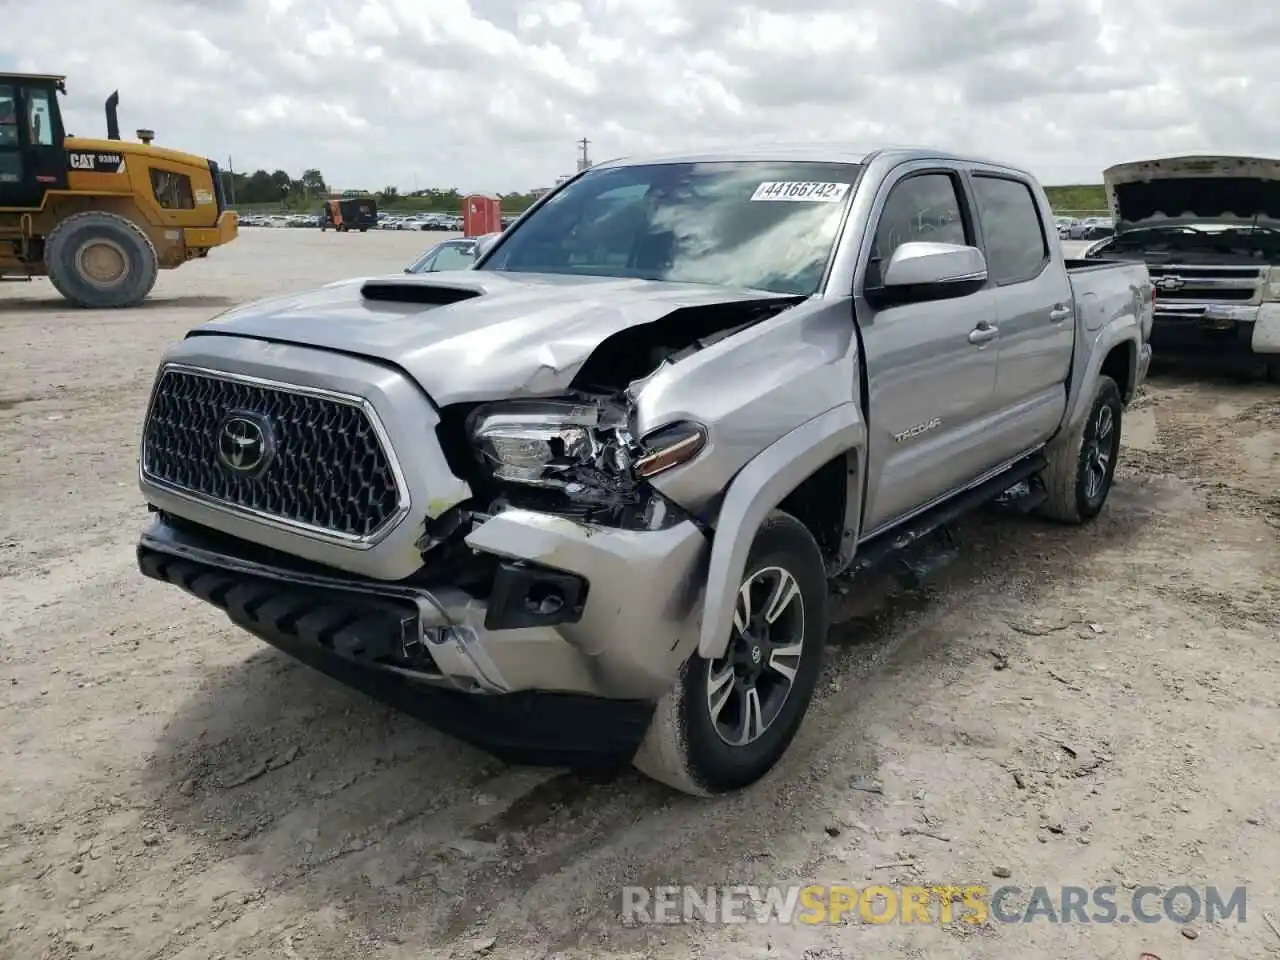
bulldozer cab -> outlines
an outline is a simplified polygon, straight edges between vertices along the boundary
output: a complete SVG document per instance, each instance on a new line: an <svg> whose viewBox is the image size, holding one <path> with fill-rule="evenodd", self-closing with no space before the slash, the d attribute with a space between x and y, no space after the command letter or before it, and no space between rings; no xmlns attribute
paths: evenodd
<svg viewBox="0 0 1280 960"><path fill-rule="evenodd" d="M65 135L57 98L58 92L65 92L65 78L49 75L0 73L0 208L40 209L47 191L67 189L67 159L64 150Z"/></svg>

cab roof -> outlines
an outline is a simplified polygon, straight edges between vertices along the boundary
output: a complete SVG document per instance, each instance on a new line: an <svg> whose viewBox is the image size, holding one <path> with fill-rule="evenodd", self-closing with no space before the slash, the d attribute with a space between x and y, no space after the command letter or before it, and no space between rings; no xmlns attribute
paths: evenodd
<svg viewBox="0 0 1280 960"><path fill-rule="evenodd" d="M65 93L65 75L7 72L0 72L0 82L9 81L38 81L53 82L59 91Z"/></svg>

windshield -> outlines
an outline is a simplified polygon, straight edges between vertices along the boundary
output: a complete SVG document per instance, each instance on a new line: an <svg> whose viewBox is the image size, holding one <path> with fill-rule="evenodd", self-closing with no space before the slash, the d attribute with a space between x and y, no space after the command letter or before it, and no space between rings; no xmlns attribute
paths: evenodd
<svg viewBox="0 0 1280 960"><path fill-rule="evenodd" d="M591 170L552 197L509 235L479 270L549 273L703 283L806 296L818 292L860 169L859 165L839 163L751 162L655 164Z"/></svg>

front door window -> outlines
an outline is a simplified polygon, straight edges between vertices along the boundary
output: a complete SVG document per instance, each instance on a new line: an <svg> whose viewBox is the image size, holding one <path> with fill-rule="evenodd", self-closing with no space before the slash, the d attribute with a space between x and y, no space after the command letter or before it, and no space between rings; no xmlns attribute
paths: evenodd
<svg viewBox="0 0 1280 960"><path fill-rule="evenodd" d="M0 84L0 184L15 184L21 182L22 174L17 107L16 89L12 85Z"/></svg>

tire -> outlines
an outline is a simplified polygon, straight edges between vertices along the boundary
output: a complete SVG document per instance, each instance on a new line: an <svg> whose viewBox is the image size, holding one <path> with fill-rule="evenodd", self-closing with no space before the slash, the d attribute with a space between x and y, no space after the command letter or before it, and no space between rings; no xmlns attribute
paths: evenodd
<svg viewBox="0 0 1280 960"><path fill-rule="evenodd" d="M366 227L361 227L360 229L359 227L359 232L363 233L367 232L368 228Z"/></svg>
<svg viewBox="0 0 1280 960"><path fill-rule="evenodd" d="M739 596L746 590L754 600L756 626L780 631L780 636L753 645L735 625L726 658L710 662L695 652L682 666L669 692L658 702L651 725L632 762L642 773L682 792L697 796L712 796L747 787L770 771L786 752L809 707L820 670L827 629L827 589L825 568L819 547L807 529L793 517L777 510L762 524L751 547ZM763 728L754 738L746 738L741 721L750 686L742 674L751 675ZM770 625L762 619L788 581L797 588ZM786 679L773 665L795 669L788 689L781 688ZM713 712L712 697L719 699L720 709ZM724 686L715 682L726 675L730 678ZM788 647L794 647L799 653L781 654ZM735 607L735 622L744 607Z"/></svg>
<svg viewBox="0 0 1280 960"><path fill-rule="evenodd" d="M1280 385L1280 361L1274 361L1267 364L1265 370L1265 378L1271 383Z"/></svg>
<svg viewBox="0 0 1280 960"><path fill-rule="evenodd" d="M149 238L140 228L124 217L107 212L88 212L71 215L56 225L45 240L45 263L49 278L57 291L74 305L86 308L109 309L133 306L145 299L155 285L159 267L157 253ZM87 271L96 268L90 257L96 262L97 278ZM96 246L101 252L95 257L91 252Z"/></svg>
<svg viewBox="0 0 1280 960"><path fill-rule="evenodd" d="M1052 441L1046 451L1048 463L1041 476L1048 497L1038 512L1047 518L1070 524L1080 524L1093 520L1100 512L1110 492L1120 451L1123 404L1118 386L1110 376L1099 376L1089 413L1079 425Z"/></svg>

